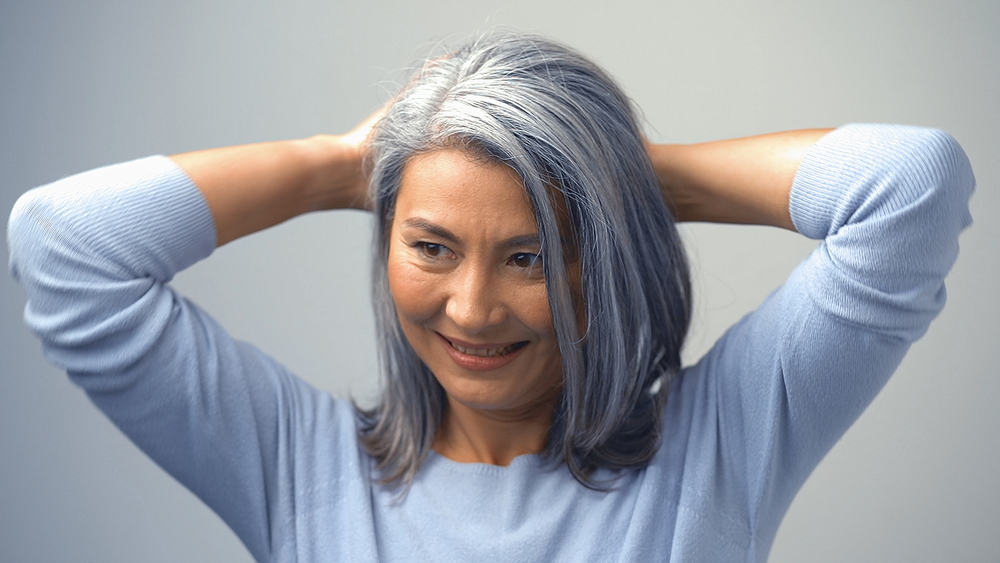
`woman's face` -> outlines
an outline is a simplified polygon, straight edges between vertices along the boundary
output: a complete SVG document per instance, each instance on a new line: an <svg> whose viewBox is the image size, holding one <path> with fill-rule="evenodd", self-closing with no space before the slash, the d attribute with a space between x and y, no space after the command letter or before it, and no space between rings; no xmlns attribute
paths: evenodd
<svg viewBox="0 0 1000 563"><path fill-rule="evenodd" d="M388 257L388 280L400 322L409 343L446 391L450 402L500 415L505 413L526 416L550 410L562 382L561 363L547 299L536 222L518 174L504 165L472 157L460 149L444 149L413 156L404 169L395 207Z"/></svg>

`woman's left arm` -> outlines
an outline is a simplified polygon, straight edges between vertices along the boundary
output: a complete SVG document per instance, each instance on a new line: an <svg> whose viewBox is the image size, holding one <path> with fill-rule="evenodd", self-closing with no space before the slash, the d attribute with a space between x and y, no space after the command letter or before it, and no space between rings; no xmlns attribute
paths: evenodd
<svg viewBox="0 0 1000 563"><path fill-rule="evenodd" d="M958 254L958 235L971 221L967 204L975 183L969 162L958 143L945 132L923 128L880 125L850 125L838 129L798 131L688 146L652 145L648 148L667 198L681 220L767 224L790 228L822 242L777 291L730 329L697 364L688 368L672 389L667 426L697 428L697 433L686 437L688 461L702 468L705 488L725 483L735 512L747 514L749 528L766 549L790 501L809 473L867 406L893 373L912 342L921 337L945 303L944 280Z"/></svg>

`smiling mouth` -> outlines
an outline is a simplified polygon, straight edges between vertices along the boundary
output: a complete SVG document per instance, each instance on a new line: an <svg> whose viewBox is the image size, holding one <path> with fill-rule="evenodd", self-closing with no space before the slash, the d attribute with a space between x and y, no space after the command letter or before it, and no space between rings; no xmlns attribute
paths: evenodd
<svg viewBox="0 0 1000 563"><path fill-rule="evenodd" d="M528 341L523 341L501 346L472 346L468 344L460 344L448 338L441 335L444 340L455 350L465 355L479 357L487 358L504 356L513 353L527 345Z"/></svg>

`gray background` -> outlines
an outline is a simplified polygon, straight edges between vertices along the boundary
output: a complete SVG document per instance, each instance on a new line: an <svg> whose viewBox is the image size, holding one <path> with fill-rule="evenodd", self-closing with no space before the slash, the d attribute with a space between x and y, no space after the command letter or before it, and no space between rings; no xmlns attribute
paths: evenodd
<svg viewBox="0 0 1000 563"><path fill-rule="evenodd" d="M950 303L875 402L817 469L794 502L778 534L771 561L1000 561L1000 469L997 349L1000 312L997 184L1000 177L995 132L1000 125L1000 3L871 1L737 2L514 1L360 2L309 0L277 2L110 2L4 1L0 10L0 210L5 217L19 194L30 187L90 167L150 154L345 130L387 97L405 69L440 41L499 24L541 32L574 45L610 70L643 110L649 135L659 141L685 142L855 121L901 122L946 128L964 144L980 184L972 203L976 225L963 236L961 256L948 281ZM221 521L127 442L57 370L43 363L38 342L20 324L24 294L7 275L0 280L0 561L243 561L250 557ZM218 317L232 332L270 352L313 383L337 394L372 399L375 358L368 295L369 218L359 212L312 215L232 244L178 277L176 285ZM815 243L767 228L695 225L683 228L694 265L697 319L685 356L691 362L727 327L777 285Z"/></svg>

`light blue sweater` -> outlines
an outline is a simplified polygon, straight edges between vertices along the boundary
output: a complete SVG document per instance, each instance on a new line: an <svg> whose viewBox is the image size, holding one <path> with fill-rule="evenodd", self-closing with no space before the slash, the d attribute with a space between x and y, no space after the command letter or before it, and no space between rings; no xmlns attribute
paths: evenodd
<svg viewBox="0 0 1000 563"><path fill-rule="evenodd" d="M167 285L175 273L212 253L215 244L214 222L198 189L168 158L152 157L86 172L27 193L15 204L8 230L12 271L28 293L25 322L42 340L46 358L62 368L137 445L214 509L233 528L257 560L295 561L441 560L448 561L764 561L782 516L808 474L880 390L912 342L921 336L945 302L943 279L957 256L959 232L970 223L967 203L975 181L964 153L951 137L939 131L891 126L853 125L828 134L807 155L795 177L789 206L798 231L823 242L760 307L727 331L702 360L674 379L665 414L663 445L647 468L625 474L613 493L586 490L563 468L547 471L537 455L520 456L509 467L457 463L432 453L402 503L372 480L370 459L359 447L351 405L310 387L253 346L233 339L208 315Z"/></svg>

